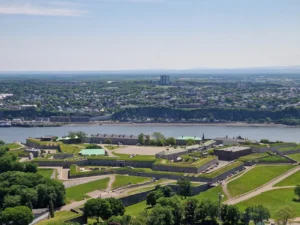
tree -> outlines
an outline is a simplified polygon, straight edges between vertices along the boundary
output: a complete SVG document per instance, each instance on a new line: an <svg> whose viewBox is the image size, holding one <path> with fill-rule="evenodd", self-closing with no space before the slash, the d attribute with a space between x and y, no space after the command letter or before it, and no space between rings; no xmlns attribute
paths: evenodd
<svg viewBox="0 0 300 225"><path fill-rule="evenodd" d="M85 216L88 217L95 218L99 224L100 218L101 218L104 220L106 220L110 218L113 214L111 207L108 201L104 199L89 199L85 204L83 210Z"/></svg>
<svg viewBox="0 0 300 225"><path fill-rule="evenodd" d="M86 133L82 131L79 131L75 133L78 138L79 139L81 143L85 140L83 139L88 135Z"/></svg>
<svg viewBox="0 0 300 225"><path fill-rule="evenodd" d="M76 132L70 131L68 133L68 137L71 137L69 138L74 139L76 136Z"/></svg>
<svg viewBox="0 0 300 225"><path fill-rule="evenodd" d="M95 144L91 144L93 145L89 145L85 148L88 149L101 149L101 147Z"/></svg>
<svg viewBox="0 0 300 225"><path fill-rule="evenodd" d="M241 214L236 206L230 205L222 205L221 211L221 215L222 221L224 225L235 225L239 223L241 216Z"/></svg>
<svg viewBox="0 0 300 225"><path fill-rule="evenodd" d="M152 135L155 140L157 141L159 139L165 140L165 136L159 132L154 132Z"/></svg>
<svg viewBox="0 0 300 225"><path fill-rule="evenodd" d="M183 206L178 198L179 197L174 196L170 198L166 197L161 197L163 198L158 199L157 204L161 205L163 207L169 207L172 209L172 213L174 218L174 225L179 225L182 223L184 215L184 210Z"/></svg>
<svg viewBox="0 0 300 225"><path fill-rule="evenodd" d="M170 137L166 139L166 143L169 145L173 146L176 145L176 139L174 137Z"/></svg>
<svg viewBox="0 0 300 225"><path fill-rule="evenodd" d="M108 198L107 200L110 204L112 212L114 216L123 216L125 211L125 208L123 204L119 199L113 198Z"/></svg>
<svg viewBox="0 0 300 225"><path fill-rule="evenodd" d="M153 207L156 205L157 201L160 197L163 197L163 194L161 190L157 190L150 192L147 196L147 197L146 201L147 205L151 205Z"/></svg>
<svg viewBox="0 0 300 225"><path fill-rule="evenodd" d="M130 225L131 223L130 224L131 220L131 216L127 215L123 215L125 216L112 216L112 217L108 219L107 224L110 225L115 225L113 224L120 225Z"/></svg>
<svg viewBox="0 0 300 225"><path fill-rule="evenodd" d="M171 197L175 194L170 186L163 186L161 187L158 188L162 191L164 197Z"/></svg>
<svg viewBox="0 0 300 225"><path fill-rule="evenodd" d="M186 141L186 145L191 146L191 145L195 145L196 143L194 139L187 139Z"/></svg>
<svg viewBox="0 0 300 225"><path fill-rule="evenodd" d="M113 144L112 143L111 139L106 139L106 142L104 143L111 145L109 144Z"/></svg>
<svg viewBox="0 0 300 225"><path fill-rule="evenodd" d="M250 218L251 221L251 218L254 222L256 224L260 222L262 223L264 220L268 220L270 218L270 214L269 210L261 205L257 205L259 206L254 206L246 208L245 212L247 213L246 217ZM244 219L245 221L245 218Z"/></svg>
<svg viewBox="0 0 300 225"><path fill-rule="evenodd" d="M159 146L164 146L165 144L165 143L164 139L159 138L159 139L156 140L156 145Z"/></svg>
<svg viewBox="0 0 300 225"><path fill-rule="evenodd" d="M14 208L9 207L3 210L0 215L0 223L3 224L25 225L27 225L33 221L34 217L32 212L28 207L24 206L18 206L16 207L12 207Z"/></svg>
<svg viewBox="0 0 300 225"><path fill-rule="evenodd" d="M298 199L300 199L300 185L297 185L294 190L294 194L298 196Z"/></svg>
<svg viewBox="0 0 300 225"><path fill-rule="evenodd" d="M0 146L4 145L6 143L2 140L0 140Z"/></svg>
<svg viewBox="0 0 300 225"><path fill-rule="evenodd" d="M278 225L285 225L291 220L295 217L295 212L292 207L288 206L284 206L280 208L274 213L274 217Z"/></svg>
<svg viewBox="0 0 300 225"><path fill-rule="evenodd" d="M38 167L36 163L26 163L24 168L24 172L36 173L38 169Z"/></svg>
<svg viewBox="0 0 300 225"><path fill-rule="evenodd" d="M196 210L198 206L198 200L194 198L189 198L185 203L184 209L185 219L186 224L194 224L196 220Z"/></svg>
<svg viewBox="0 0 300 225"><path fill-rule="evenodd" d="M53 218L55 217L55 214L54 207L52 199L50 199L49 204L49 209L50 217Z"/></svg>
<svg viewBox="0 0 300 225"><path fill-rule="evenodd" d="M218 204L215 202L210 201L212 200L204 200L202 201L201 201L196 210L195 215L197 220L204 223L204 221L208 218L210 218L211 221L216 221L216 219L218 215Z"/></svg>
<svg viewBox="0 0 300 225"><path fill-rule="evenodd" d="M177 181L177 185L179 186L179 194L186 197L186 196L190 196L191 194L191 181L189 179L185 178L181 178Z"/></svg>
<svg viewBox="0 0 300 225"><path fill-rule="evenodd" d="M21 204L21 196L19 195L7 195L4 197L3 206L5 208L10 207L14 207L22 205Z"/></svg>
<svg viewBox="0 0 300 225"><path fill-rule="evenodd" d="M145 144L144 135L143 133L142 133L138 135L138 140L139 144L144 145Z"/></svg>
<svg viewBox="0 0 300 225"><path fill-rule="evenodd" d="M267 139L262 139L261 138L260 143L269 143L269 140Z"/></svg>
<svg viewBox="0 0 300 225"><path fill-rule="evenodd" d="M149 224L154 225L173 225L175 224L174 217L172 213L172 208L168 207L163 207L160 205L156 205L152 210L149 216Z"/></svg>

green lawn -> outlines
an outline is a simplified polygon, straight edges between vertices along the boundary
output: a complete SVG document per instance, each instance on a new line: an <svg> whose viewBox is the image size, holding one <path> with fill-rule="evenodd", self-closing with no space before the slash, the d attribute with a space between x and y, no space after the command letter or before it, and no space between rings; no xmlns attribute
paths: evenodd
<svg viewBox="0 0 300 225"><path fill-rule="evenodd" d="M150 209L151 207L147 205L146 206L146 201L142 201L138 203L127 207L126 208L125 214L132 216L136 216L141 212L148 208Z"/></svg>
<svg viewBox="0 0 300 225"><path fill-rule="evenodd" d="M64 221L78 217L82 215L83 214L79 214L69 211L60 211L55 213L55 217L50 219L43 220L40 222L36 224L39 225L63 225L64 223Z"/></svg>
<svg viewBox="0 0 300 225"><path fill-rule="evenodd" d="M0 147L5 147L3 148L8 147L10 151L11 150L12 150L21 148L22 146L16 143L10 143L6 144Z"/></svg>
<svg viewBox="0 0 300 225"><path fill-rule="evenodd" d="M289 161L285 158L281 156L277 155L270 155L270 156L258 159L258 161L263 163L266 162L277 162L277 163L281 162L286 163L284 162L288 163Z"/></svg>
<svg viewBox="0 0 300 225"><path fill-rule="evenodd" d="M300 185L300 173L299 171L286 178L280 182L274 185L275 186L293 186Z"/></svg>
<svg viewBox="0 0 300 225"><path fill-rule="evenodd" d="M285 188L283 189L277 189L265 192L252 198L237 204L238 208L244 211L246 207L260 204L266 207L270 210L271 216L272 217L273 216L275 211L282 206L288 206L292 207L295 211L296 212L296 216L299 217L300 215L300 202L291 201L294 197L295 199L294 193L294 189L292 188Z"/></svg>
<svg viewBox="0 0 300 225"><path fill-rule="evenodd" d="M254 161L260 158L266 157L270 155L267 153L254 153L252 154L238 158L239 161L247 162L250 161Z"/></svg>
<svg viewBox="0 0 300 225"><path fill-rule="evenodd" d="M114 150L120 148L119 146L115 145L105 145L104 147L109 150Z"/></svg>
<svg viewBox="0 0 300 225"><path fill-rule="evenodd" d="M288 155L288 157L297 161L298 162L300 162L300 153L298 153L294 154Z"/></svg>
<svg viewBox="0 0 300 225"><path fill-rule="evenodd" d="M79 144L79 146L75 145L62 144L61 143L60 148L63 153L69 153L73 154L72 153L77 155L79 151L80 151L86 147L82 146L81 148Z"/></svg>
<svg viewBox="0 0 300 225"><path fill-rule="evenodd" d="M124 186L129 184L133 184L142 183L151 180L151 178L142 177L136 176L130 176L116 175L116 178L112 185L112 188L115 189L119 187Z"/></svg>
<svg viewBox="0 0 300 225"><path fill-rule="evenodd" d="M213 201L218 201L218 195L220 192L223 196L224 195L223 201L226 201L227 199L227 197L223 191L221 186L216 186L218 187L214 187L204 192L199 193L198 195L192 197L198 199L200 201L205 199L209 199Z"/></svg>
<svg viewBox="0 0 300 225"><path fill-rule="evenodd" d="M232 197L237 196L255 189L270 181L281 174L296 166L290 165L283 165L281 166L257 166L244 174L243 176L228 183L227 187L229 192Z"/></svg>
<svg viewBox="0 0 300 225"><path fill-rule="evenodd" d="M98 180L83 184L75 186L68 188L66 188L66 196L67 202L74 201L79 201L84 199L87 193L97 190L101 190L106 189L110 178L103 178L105 179Z"/></svg>
<svg viewBox="0 0 300 225"><path fill-rule="evenodd" d="M39 167L38 171L38 175L39 174L46 178L51 178L52 173L53 175L54 170L52 169L40 169Z"/></svg>

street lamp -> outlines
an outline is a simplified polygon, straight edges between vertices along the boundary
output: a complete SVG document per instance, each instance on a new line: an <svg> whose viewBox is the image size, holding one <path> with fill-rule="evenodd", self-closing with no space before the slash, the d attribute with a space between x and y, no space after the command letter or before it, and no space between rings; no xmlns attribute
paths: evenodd
<svg viewBox="0 0 300 225"><path fill-rule="evenodd" d="M218 198L219 202L218 200L219 204L219 224L221 225L222 224L221 213L221 204L222 200L224 197L225 196L220 193L218 193Z"/></svg>

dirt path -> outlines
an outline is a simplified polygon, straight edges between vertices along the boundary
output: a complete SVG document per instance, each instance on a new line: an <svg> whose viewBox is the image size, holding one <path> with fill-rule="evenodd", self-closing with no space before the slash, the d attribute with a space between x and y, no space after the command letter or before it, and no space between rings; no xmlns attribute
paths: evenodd
<svg viewBox="0 0 300 225"><path fill-rule="evenodd" d="M279 176L275 178L269 182L258 188L254 190L231 199L229 199L223 203L233 205L251 198L264 192L267 191L274 189L282 188L284 187L272 187L277 183L278 183L286 178L299 171L300 169L300 167L298 166L294 168Z"/></svg>

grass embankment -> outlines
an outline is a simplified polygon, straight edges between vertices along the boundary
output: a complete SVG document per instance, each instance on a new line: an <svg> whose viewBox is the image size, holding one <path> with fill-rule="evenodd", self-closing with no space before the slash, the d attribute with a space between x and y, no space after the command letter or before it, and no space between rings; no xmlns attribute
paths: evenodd
<svg viewBox="0 0 300 225"><path fill-rule="evenodd" d="M112 185L112 188L115 189L120 187L123 186L131 184L145 183L143 182L149 181L152 179L150 178L135 176L130 176L116 175L115 180Z"/></svg>
<svg viewBox="0 0 300 225"><path fill-rule="evenodd" d="M104 147L109 150L114 150L120 148L119 146L115 145L105 145Z"/></svg>
<svg viewBox="0 0 300 225"><path fill-rule="evenodd" d="M155 164L167 166L186 167L193 167L198 168L210 162L216 158L217 157L211 156L206 157L208 158L201 158L193 162L187 161L189 162L173 162L173 163L169 161L163 160L162 159L160 163L157 163Z"/></svg>
<svg viewBox="0 0 300 225"><path fill-rule="evenodd" d="M55 213L55 217L53 218L44 220L36 224L39 225L64 225L65 223L64 221L76 218L81 216L83 214L79 214L69 211L60 211Z"/></svg>
<svg viewBox="0 0 300 225"><path fill-rule="evenodd" d="M299 171L286 178L280 182L274 185L275 186L293 186L300 185L300 173Z"/></svg>
<svg viewBox="0 0 300 225"><path fill-rule="evenodd" d="M105 179L98 180L83 184L75 186L68 188L66 188L66 196L67 202L75 201L79 201L84 199L85 198L87 193L97 190L102 190L106 189L110 178L103 178Z"/></svg>
<svg viewBox="0 0 300 225"><path fill-rule="evenodd" d="M198 177L213 178L218 176L226 172L231 170L244 164L243 162L237 161L235 162L234 162L225 166L210 173L206 174L202 174L198 175Z"/></svg>
<svg viewBox="0 0 300 225"><path fill-rule="evenodd" d="M128 215L133 216L137 216L138 214L146 209L151 209L151 207L147 205L145 200L143 201L142 201L136 204L126 207L126 208L125 214Z"/></svg>
<svg viewBox="0 0 300 225"><path fill-rule="evenodd" d="M238 160L244 162L255 161L261 158L263 158L269 156L269 154L267 153L254 153L252 154L238 158Z"/></svg>
<svg viewBox="0 0 300 225"><path fill-rule="evenodd" d="M258 159L258 162L265 163L288 163L289 161L289 160L279 155L269 155L269 156Z"/></svg>
<svg viewBox="0 0 300 225"><path fill-rule="evenodd" d="M288 157L297 161L298 162L300 162L300 153L298 153L294 154L288 155Z"/></svg>
<svg viewBox="0 0 300 225"><path fill-rule="evenodd" d="M296 166L290 165L283 165L281 166L257 166L244 174L240 177L228 183L227 187L229 192L232 197L237 196L255 189L270 181L278 176L291 169Z"/></svg>
<svg viewBox="0 0 300 225"><path fill-rule="evenodd" d="M294 209L296 213L296 217L300 217L300 202L293 201L293 198L297 198L294 194L294 189L292 188L285 188L281 189L277 189L264 192L263 193L252 198L237 204L238 208L243 211L248 207L251 206L258 205L262 205L270 210L271 215L271 219L274 215L274 212L283 206L289 206Z"/></svg>
<svg viewBox="0 0 300 225"><path fill-rule="evenodd" d="M46 178L51 178L52 175L54 171L53 169L43 169L39 168L37 173L41 175Z"/></svg>
<svg viewBox="0 0 300 225"><path fill-rule="evenodd" d="M80 144L76 145L78 144L74 145L76 144L72 145L74 144L60 144L60 148L62 153L68 153L78 155L79 152L87 146Z"/></svg>
<svg viewBox="0 0 300 225"><path fill-rule="evenodd" d="M10 149L8 150L14 150L22 148L23 147L19 144L14 142L15 143L8 143L1 146L1 147L6 148L6 147Z"/></svg>
<svg viewBox="0 0 300 225"><path fill-rule="evenodd" d="M192 197L198 199L200 201L206 199L208 199L214 201L218 201L218 196L220 192L224 197L222 200L222 201L226 201L227 200L227 196L226 195L223 191L221 186L216 186L218 187L214 187L204 192L199 193L198 195Z"/></svg>

